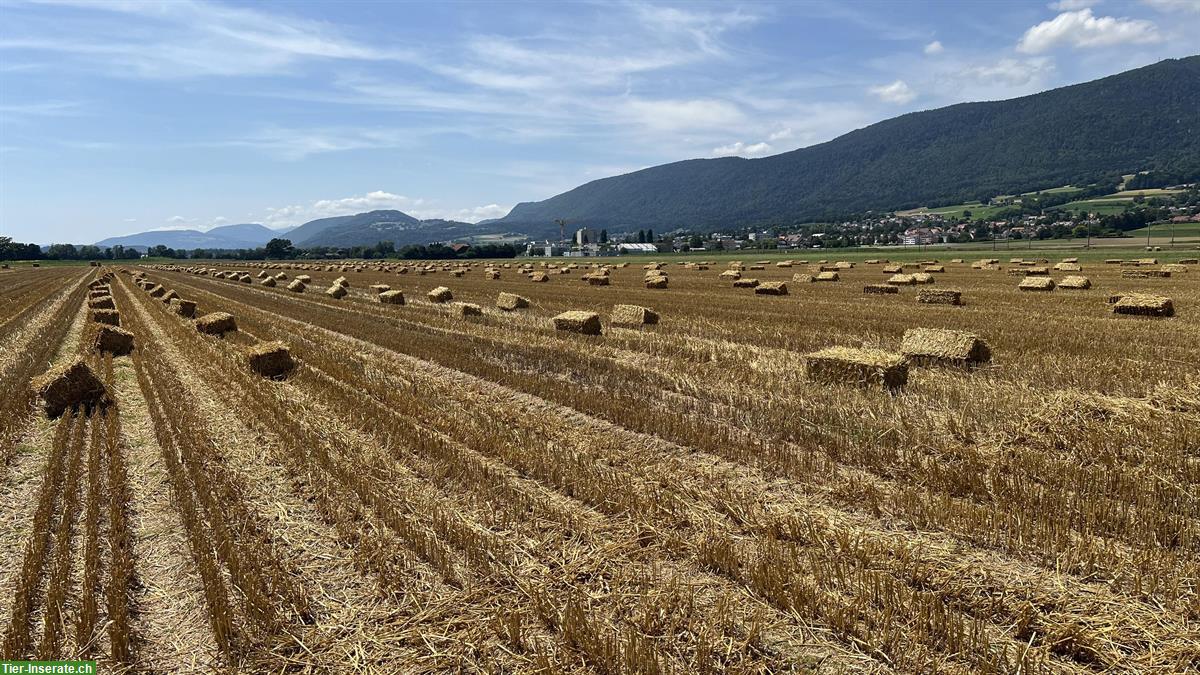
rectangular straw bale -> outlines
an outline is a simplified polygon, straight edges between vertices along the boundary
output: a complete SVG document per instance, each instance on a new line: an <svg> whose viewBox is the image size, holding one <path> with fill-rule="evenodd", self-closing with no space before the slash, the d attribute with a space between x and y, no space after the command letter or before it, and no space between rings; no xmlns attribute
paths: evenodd
<svg viewBox="0 0 1200 675"><path fill-rule="evenodd" d="M916 299L918 303L931 304L961 305L961 291L954 289L923 289L919 291Z"/></svg>
<svg viewBox="0 0 1200 675"><path fill-rule="evenodd" d="M894 286L907 285L915 285L916 281L913 275L909 274L894 274L886 280L885 284Z"/></svg>
<svg viewBox="0 0 1200 675"><path fill-rule="evenodd" d="M399 290L389 290L381 292L377 297L380 303L382 304L405 305L405 298L403 292Z"/></svg>
<svg viewBox="0 0 1200 675"><path fill-rule="evenodd" d="M148 292L151 297L157 298L162 296L166 294L167 290L158 284L155 284L148 289Z"/></svg>
<svg viewBox="0 0 1200 675"><path fill-rule="evenodd" d="M179 298L174 298L170 303L170 308L177 314L186 318L190 318L194 317L197 305L194 301L186 300Z"/></svg>
<svg viewBox="0 0 1200 675"><path fill-rule="evenodd" d="M265 287L275 287L277 284L275 277L267 276L261 280L260 284Z"/></svg>
<svg viewBox="0 0 1200 675"><path fill-rule="evenodd" d="M169 304L172 299L179 297L178 293L173 289L163 294L160 298L164 304Z"/></svg>
<svg viewBox="0 0 1200 675"><path fill-rule="evenodd" d="M245 354L249 368L256 373L265 377L274 378L280 377L291 371L295 366L295 362L287 345L280 341L264 341L246 349Z"/></svg>
<svg viewBox="0 0 1200 675"><path fill-rule="evenodd" d="M215 312L204 315L196 320L196 327L199 332L207 334L220 335L237 330L236 320L231 314L224 312Z"/></svg>
<svg viewBox="0 0 1200 675"><path fill-rule="evenodd" d="M923 272L928 273L944 273L946 268L942 265L926 265L922 270Z"/></svg>
<svg viewBox="0 0 1200 675"><path fill-rule="evenodd" d="M1054 265L1054 271L1062 271L1077 272L1082 270L1082 267L1076 263L1061 262Z"/></svg>
<svg viewBox="0 0 1200 675"><path fill-rule="evenodd" d="M736 281L741 278L741 273L736 270L725 270L718 275L718 278L724 280L731 280Z"/></svg>
<svg viewBox="0 0 1200 675"><path fill-rule="evenodd" d="M785 282L779 281L770 281L766 282L761 282L754 290L755 294L780 296L784 295L788 295L788 290Z"/></svg>
<svg viewBox="0 0 1200 675"><path fill-rule="evenodd" d="M815 276L814 281L819 282L838 282L840 279L838 272L834 271L822 271Z"/></svg>
<svg viewBox="0 0 1200 675"><path fill-rule="evenodd" d="M840 347L828 348L805 355L805 374L810 381L826 383L847 384L868 387L877 387L892 391L902 388L907 382L908 369L906 360L902 355L875 349Z"/></svg>
<svg viewBox="0 0 1200 675"><path fill-rule="evenodd" d="M883 273L890 274L899 274L903 272L903 265L887 265L882 268Z"/></svg>
<svg viewBox="0 0 1200 675"><path fill-rule="evenodd" d="M760 281L755 278L741 278L733 282L733 287L738 288L753 288L759 285Z"/></svg>
<svg viewBox="0 0 1200 675"><path fill-rule="evenodd" d="M565 331L591 335L601 335L601 322L598 314L594 312L573 310L561 313L553 318L554 328L559 331Z"/></svg>
<svg viewBox="0 0 1200 675"><path fill-rule="evenodd" d="M863 292L866 294L897 294L899 291L898 287L892 285L886 284L869 284L864 286Z"/></svg>
<svg viewBox="0 0 1200 675"><path fill-rule="evenodd" d="M924 272L915 272L911 275L915 284L931 284L935 283L935 279L930 273Z"/></svg>
<svg viewBox="0 0 1200 675"><path fill-rule="evenodd" d="M936 365L974 366L990 361L991 355L989 346L973 333L952 330L923 328L906 329L902 339L901 352L910 362L922 365Z"/></svg>
<svg viewBox="0 0 1200 675"><path fill-rule="evenodd" d="M549 276L546 272L542 271L535 271L530 276L530 281L534 282L543 283L549 281Z"/></svg>
<svg viewBox="0 0 1200 675"><path fill-rule="evenodd" d="M815 282L815 277L810 274L801 273L793 274L792 281L798 283L811 283Z"/></svg>
<svg viewBox="0 0 1200 675"><path fill-rule="evenodd" d="M115 309L114 299L110 296L102 296L104 297L91 298L88 302L89 309Z"/></svg>
<svg viewBox="0 0 1200 675"><path fill-rule="evenodd" d="M660 316L652 309L636 305L621 304L614 306L610 320L613 325L628 327L638 327L651 324L657 324Z"/></svg>
<svg viewBox="0 0 1200 675"><path fill-rule="evenodd" d="M1161 271L1168 273L1185 273L1188 271L1188 267L1182 264L1165 264L1161 267Z"/></svg>
<svg viewBox="0 0 1200 675"><path fill-rule="evenodd" d="M328 288L325 292L325 294L335 299L340 299L344 297L348 294L346 287L335 283Z"/></svg>
<svg viewBox="0 0 1200 675"><path fill-rule="evenodd" d="M658 276L654 277L649 277L645 278L644 283L645 288L650 289L664 289L668 287L668 277L664 276Z"/></svg>
<svg viewBox="0 0 1200 675"><path fill-rule="evenodd" d="M610 277L606 274L597 274L585 274L580 278L584 280L591 286L606 286L610 285Z"/></svg>
<svg viewBox="0 0 1200 675"><path fill-rule="evenodd" d="M1068 275L1058 282L1058 287L1066 289L1076 289L1081 290L1091 288L1091 283L1089 277L1078 275Z"/></svg>
<svg viewBox="0 0 1200 675"><path fill-rule="evenodd" d="M1026 272L1027 276L1048 276L1050 273L1050 269L1046 267L1027 267Z"/></svg>
<svg viewBox="0 0 1200 675"><path fill-rule="evenodd" d="M1033 277L1025 277L1018 286L1018 289L1022 291L1053 291L1055 284L1054 280L1049 277L1035 276Z"/></svg>
<svg viewBox="0 0 1200 675"><path fill-rule="evenodd" d="M93 347L96 351L107 352L117 355L127 355L133 350L134 337L133 333L115 326L103 325L96 332Z"/></svg>
<svg viewBox="0 0 1200 675"><path fill-rule="evenodd" d="M1158 317L1169 317L1174 316L1173 300L1169 297L1146 294L1124 294L1113 306L1113 311L1118 314Z"/></svg>
<svg viewBox="0 0 1200 675"><path fill-rule="evenodd" d="M512 293L506 292L502 292L497 296L496 306L503 311L512 311L523 308L529 307L529 300L522 296Z"/></svg>
<svg viewBox="0 0 1200 675"><path fill-rule="evenodd" d="M80 355L66 362L53 367L30 382L30 386L34 393L42 399L44 412L50 418L59 417L69 407L76 405L88 405L98 403L105 397L106 391L103 383L95 374Z"/></svg>
<svg viewBox="0 0 1200 675"><path fill-rule="evenodd" d="M427 297L430 302L439 304L448 302L453 299L453 293L448 287L440 286L433 289L427 293Z"/></svg>
<svg viewBox="0 0 1200 675"><path fill-rule="evenodd" d="M378 294L391 290L390 286L386 284L372 284L369 288L378 295Z"/></svg>
<svg viewBox="0 0 1200 675"><path fill-rule="evenodd" d="M291 281L286 288L289 291L297 293L304 293L307 287L305 283L301 279L297 278Z"/></svg>
<svg viewBox="0 0 1200 675"><path fill-rule="evenodd" d="M482 316L483 312L481 306L477 304L465 302L458 302L453 303L454 311L459 317Z"/></svg>
<svg viewBox="0 0 1200 675"><path fill-rule="evenodd" d="M90 311L91 320L96 323L116 326L120 326L120 316L118 311L111 309L94 309Z"/></svg>

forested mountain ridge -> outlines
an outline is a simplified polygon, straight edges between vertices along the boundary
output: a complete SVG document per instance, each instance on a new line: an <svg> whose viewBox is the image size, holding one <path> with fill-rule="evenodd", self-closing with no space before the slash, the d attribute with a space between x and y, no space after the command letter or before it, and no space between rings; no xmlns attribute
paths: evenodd
<svg viewBox="0 0 1200 675"><path fill-rule="evenodd" d="M817 220L870 210L893 210L950 204L1071 184L1083 185L1124 173L1159 170L1178 175L1200 176L1200 55L1164 62L1093 81L1005 101L959 104L885 120L818 145L759 159L726 158L686 160L594 181L544 201L521 203L495 224L540 235L558 231L553 220L564 217L576 227L606 227L610 229L691 227L695 228Z"/></svg>

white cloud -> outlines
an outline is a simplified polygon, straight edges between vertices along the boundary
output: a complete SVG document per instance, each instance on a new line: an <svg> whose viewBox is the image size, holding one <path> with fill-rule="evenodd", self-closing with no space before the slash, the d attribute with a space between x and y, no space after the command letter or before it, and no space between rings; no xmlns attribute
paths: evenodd
<svg viewBox="0 0 1200 675"><path fill-rule="evenodd" d="M1142 0L1143 3L1157 10L1165 12L1191 12L1200 13L1200 0Z"/></svg>
<svg viewBox="0 0 1200 675"><path fill-rule="evenodd" d="M923 50L926 55L936 55L944 52L944 47L941 42L935 40L935 41L928 43Z"/></svg>
<svg viewBox="0 0 1200 675"><path fill-rule="evenodd" d="M968 80L974 83L989 85L1003 85L1011 87L1020 87L1038 80L1054 71L1054 63L1047 58L1046 57L1020 59L1004 58L994 62L973 65L960 69L955 75L956 80Z"/></svg>
<svg viewBox="0 0 1200 675"><path fill-rule="evenodd" d="M767 140L773 142L792 139L794 136L794 132L792 128L789 127L770 133Z"/></svg>
<svg viewBox="0 0 1200 675"><path fill-rule="evenodd" d="M728 156L754 157L769 154L772 148L768 143L764 142L749 144L739 141L728 145L717 147L712 150L712 155L717 157Z"/></svg>
<svg viewBox="0 0 1200 675"><path fill-rule="evenodd" d="M420 220L438 218L474 223L481 220L505 216L512 208L494 204L465 208L440 208L424 199L410 197L381 190L376 190L364 194L344 198L317 200L308 204L300 204L266 209L266 215L262 220L264 225L271 228L299 225L312 220L329 217L348 215L377 210L400 210Z"/></svg>
<svg viewBox="0 0 1200 675"><path fill-rule="evenodd" d="M886 102L900 104L908 103L917 97L917 93L910 88L909 85L902 80L897 80L889 84L871 87L868 91L880 99Z"/></svg>
<svg viewBox="0 0 1200 675"><path fill-rule="evenodd" d="M1047 8L1057 11L1069 11L1083 9L1099 4L1102 0L1058 0L1055 2L1051 2Z"/></svg>
<svg viewBox="0 0 1200 675"><path fill-rule="evenodd" d="M1038 24L1027 30L1017 45L1017 51L1032 54L1041 53L1060 46L1070 46L1078 48L1106 47L1122 44L1140 44L1158 42L1161 38L1154 23L1146 20L1123 18L1115 18L1110 16L1096 17L1088 7L1077 11L1063 12L1053 19Z"/></svg>
<svg viewBox="0 0 1200 675"><path fill-rule="evenodd" d="M727 101L712 99L674 100L655 100L630 98L618 104L618 115L651 131L684 131L725 128L740 124L745 120L742 111L734 104Z"/></svg>

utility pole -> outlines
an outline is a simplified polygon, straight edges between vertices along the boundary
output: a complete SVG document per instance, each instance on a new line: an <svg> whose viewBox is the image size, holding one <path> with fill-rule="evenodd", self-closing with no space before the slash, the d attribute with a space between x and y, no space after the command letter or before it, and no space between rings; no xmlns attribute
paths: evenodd
<svg viewBox="0 0 1200 675"><path fill-rule="evenodd" d="M1147 232L1147 241L1146 245L1149 249L1151 245L1151 237L1152 225L1148 222L1146 226Z"/></svg>

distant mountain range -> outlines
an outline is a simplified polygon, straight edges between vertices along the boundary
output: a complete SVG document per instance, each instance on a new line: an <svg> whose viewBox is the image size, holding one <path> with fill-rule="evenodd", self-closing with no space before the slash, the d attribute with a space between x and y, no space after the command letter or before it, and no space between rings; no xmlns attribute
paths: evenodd
<svg viewBox="0 0 1200 675"><path fill-rule="evenodd" d="M146 249L152 246L161 245L176 249L192 250L197 248L210 249L233 249L256 248L264 245L272 238L283 236L288 230L274 230L256 223L245 223L217 227L207 231L191 230L166 230L150 231L105 239L95 244L104 248L120 245L130 248Z"/></svg>
<svg viewBox="0 0 1200 675"><path fill-rule="evenodd" d="M698 229L818 220L869 210L885 211L950 204L1067 185L1084 185L1123 174L1155 169L1200 177L1200 56L1162 62L1102 79L1006 101L963 104L903 115L846 134L826 143L760 159L727 158L687 160L593 181L544 201L519 203L508 215L491 224L542 236L558 232L553 220L565 218L575 227L604 227L614 232L649 227L662 231L680 226Z"/></svg>
<svg viewBox="0 0 1200 675"><path fill-rule="evenodd" d="M206 232L195 230L158 230L111 238L96 243L104 248L118 245L143 250L151 246L162 245L175 249L249 249L263 246L272 238L286 238L298 247L327 246L331 247L372 246L381 241L391 241L397 246L444 241L464 240L475 235L503 233L506 228L499 224L475 224L441 219L420 220L397 210L378 210L352 215L317 219L287 230L274 230L258 224L241 224L218 227Z"/></svg>

